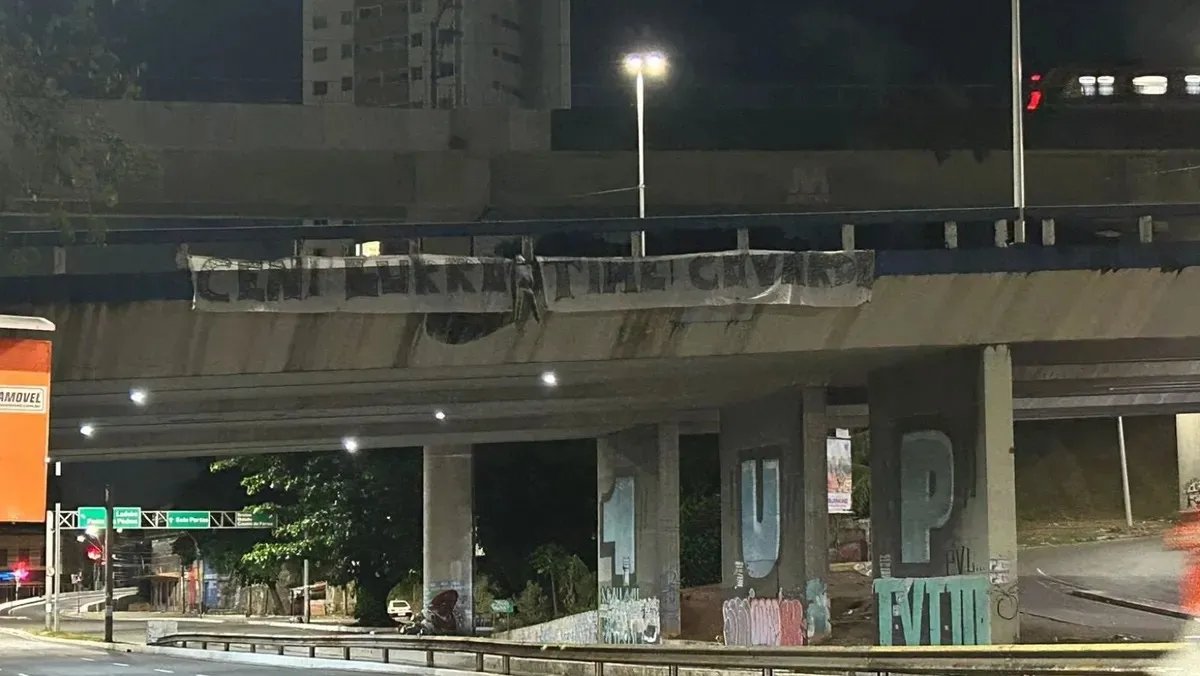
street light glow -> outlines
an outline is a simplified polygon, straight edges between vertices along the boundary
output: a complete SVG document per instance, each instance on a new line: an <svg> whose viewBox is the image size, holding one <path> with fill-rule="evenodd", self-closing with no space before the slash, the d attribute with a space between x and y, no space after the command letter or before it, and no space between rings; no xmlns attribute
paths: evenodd
<svg viewBox="0 0 1200 676"><path fill-rule="evenodd" d="M551 371L547 371L541 374L541 382L545 385L549 387L553 387L557 385L558 381L555 372Z"/></svg>
<svg viewBox="0 0 1200 676"><path fill-rule="evenodd" d="M352 454L357 452L359 449L359 443L356 438L347 437L342 440L343 449Z"/></svg>
<svg viewBox="0 0 1200 676"><path fill-rule="evenodd" d="M94 538L98 536L100 531L98 527L92 525L88 525L85 530L85 534L90 537Z"/></svg>
<svg viewBox="0 0 1200 676"><path fill-rule="evenodd" d="M445 412L441 410L437 410L434 414L435 418L440 421L445 420L446 416Z"/></svg>
<svg viewBox="0 0 1200 676"><path fill-rule="evenodd" d="M633 53L626 56L624 60L624 67L627 73L634 76L639 75L656 78L663 76L667 71L669 63L665 54L659 51L653 51L642 53Z"/></svg>
<svg viewBox="0 0 1200 676"><path fill-rule="evenodd" d="M148 395L146 391L141 389L131 389L129 396L131 401L135 404L140 406L145 405L148 399Z"/></svg>
<svg viewBox="0 0 1200 676"><path fill-rule="evenodd" d="M84 423L80 425L79 431L82 435L90 439L94 434L96 430L94 425L90 423Z"/></svg>

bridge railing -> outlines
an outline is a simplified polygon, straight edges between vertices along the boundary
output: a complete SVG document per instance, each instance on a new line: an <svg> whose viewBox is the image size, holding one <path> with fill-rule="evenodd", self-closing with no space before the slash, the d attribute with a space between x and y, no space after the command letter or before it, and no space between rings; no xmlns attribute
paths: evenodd
<svg viewBox="0 0 1200 676"><path fill-rule="evenodd" d="M1026 676L1061 675L1150 674L1165 656L1181 647L1173 644L1068 645L1035 645L963 647L746 647L679 645L551 645L472 638L335 635L324 636L252 635L209 633L175 633L158 638L153 644L158 646L261 653L415 665L503 675L565 673L545 667L524 669L520 662L589 665L594 676L604 676L606 668L648 667L675 676L682 670L756 672L768 676L780 671L804 674L922 674L944 676L967 674Z"/></svg>

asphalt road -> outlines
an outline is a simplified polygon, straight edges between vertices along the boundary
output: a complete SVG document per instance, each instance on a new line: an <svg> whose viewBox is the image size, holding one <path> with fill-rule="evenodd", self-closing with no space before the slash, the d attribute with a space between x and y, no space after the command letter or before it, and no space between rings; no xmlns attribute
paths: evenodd
<svg viewBox="0 0 1200 676"><path fill-rule="evenodd" d="M147 655L116 653L83 646L76 647L37 641L0 633L0 672L7 676L156 676L176 674L180 676L284 676L290 669L227 664ZM321 674L344 675L359 673L337 670L321 670Z"/></svg>
<svg viewBox="0 0 1200 676"><path fill-rule="evenodd" d="M1183 566L1182 553L1164 549L1158 537L1025 549L1018 554L1022 613L1086 627L1102 628L1113 633L1148 640L1174 640L1182 626L1180 620L1156 614L1073 597L1064 591L1071 587L1089 589L1132 600L1143 600L1174 606L1178 604L1179 581Z"/></svg>

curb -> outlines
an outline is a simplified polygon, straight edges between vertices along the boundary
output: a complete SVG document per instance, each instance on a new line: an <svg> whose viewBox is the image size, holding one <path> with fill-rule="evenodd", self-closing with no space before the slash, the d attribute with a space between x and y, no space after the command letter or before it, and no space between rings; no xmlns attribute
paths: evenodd
<svg viewBox="0 0 1200 676"><path fill-rule="evenodd" d="M385 634L394 634L399 633L399 628L374 628L358 627L335 624L309 623L309 624L278 621L252 621L245 622L247 625L291 629L307 630L317 632L362 634L366 635Z"/></svg>
<svg viewBox="0 0 1200 676"><path fill-rule="evenodd" d="M1040 578L1059 587L1061 592L1074 597L1115 606L1181 620L1189 620L1194 618L1179 606L1143 599L1127 598L1108 593L1085 588L1045 573L1039 569L1037 572Z"/></svg>
<svg viewBox="0 0 1200 676"><path fill-rule="evenodd" d="M402 664L390 664L289 656L267 655L259 653L243 653L190 649L122 643L106 643L38 636L29 632L0 628L0 633L11 635L39 642L82 648L92 648L114 653L155 655L193 661L311 670L351 671L369 673L404 674L410 676L478 676L477 672L438 667L430 667Z"/></svg>
<svg viewBox="0 0 1200 676"><path fill-rule="evenodd" d="M1145 600L1121 598L1104 592L1082 589L1068 589L1067 593L1075 597L1139 611L1182 620L1192 619L1191 615L1176 606Z"/></svg>

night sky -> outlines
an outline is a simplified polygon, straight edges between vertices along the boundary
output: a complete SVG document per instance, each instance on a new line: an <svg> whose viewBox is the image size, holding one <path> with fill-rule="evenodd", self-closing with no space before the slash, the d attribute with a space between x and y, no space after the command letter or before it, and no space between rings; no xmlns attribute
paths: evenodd
<svg viewBox="0 0 1200 676"><path fill-rule="evenodd" d="M580 89L618 85L617 60L623 51L645 45L663 46L673 56L676 86L824 84L1003 83L1008 74L1008 0L737 0L573 0L573 80ZM128 28L124 53L130 63L146 63L148 98L225 99L261 101L297 99L301 74L301 0L154 0L148 19ZM1178 65L1200 64L1200 6L1182 0L1025 0L1026 69L1033 71L1080 63Z"/></svg>

